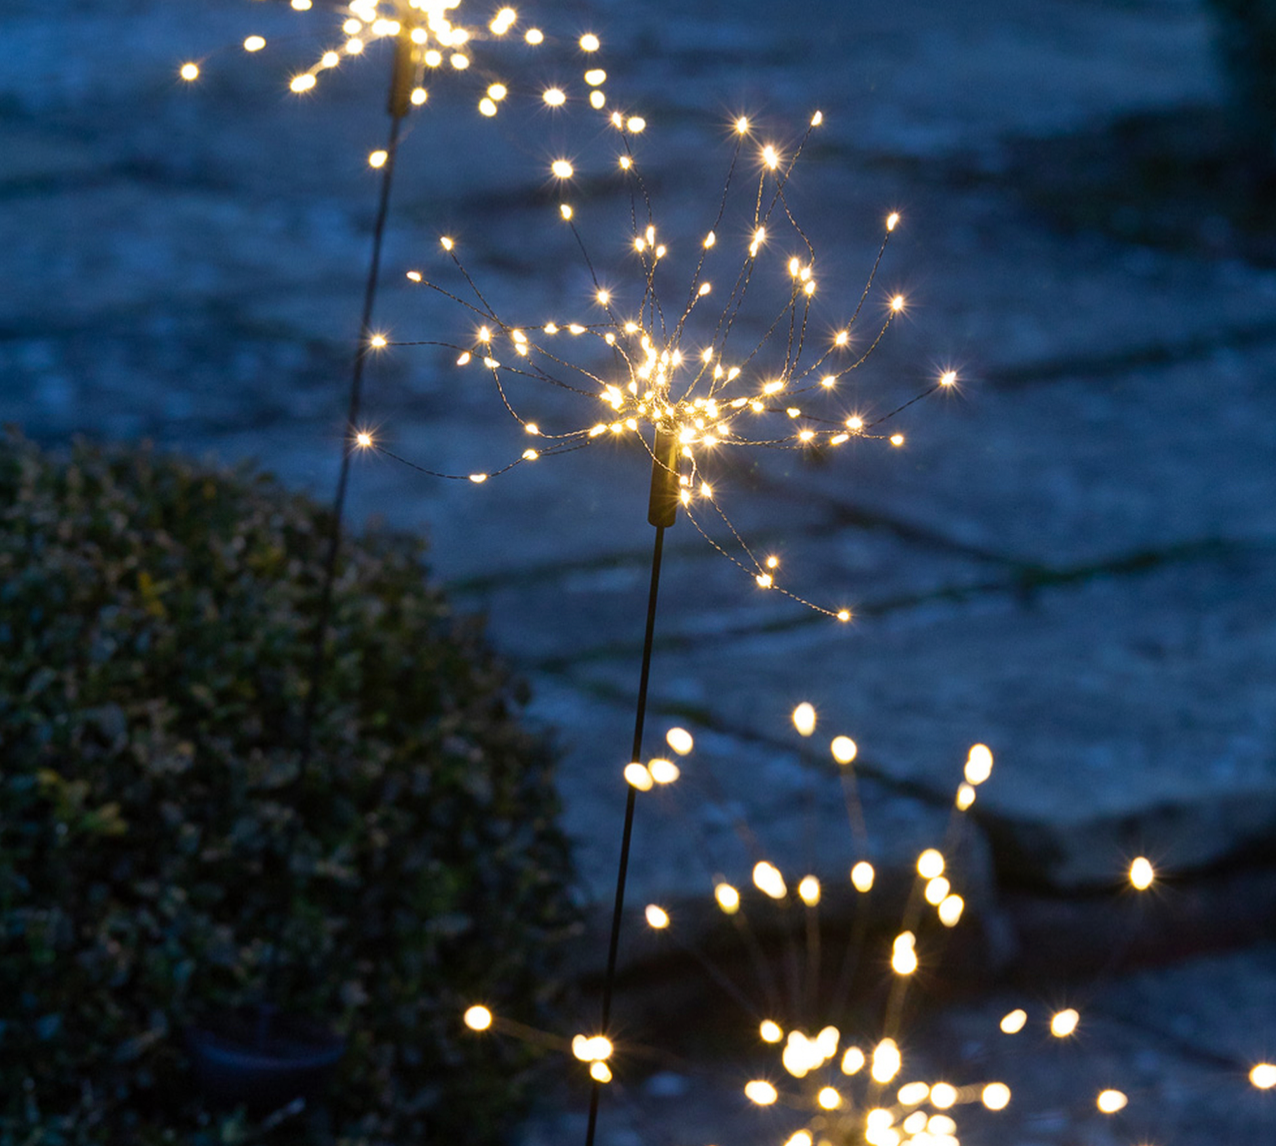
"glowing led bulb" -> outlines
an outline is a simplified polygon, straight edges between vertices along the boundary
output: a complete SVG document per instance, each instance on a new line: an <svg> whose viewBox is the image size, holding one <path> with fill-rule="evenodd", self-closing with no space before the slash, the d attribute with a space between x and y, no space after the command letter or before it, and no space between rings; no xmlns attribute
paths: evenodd
<svg viewBox="0 0 1276 1146"><path fill-rule="evenodd" d="M951 1108L957 1101L959 1096L957 1090L949 1084L944 1082L936 1082L931 1088L929 1101L932 1106L939 1110Z"/></svg>
<svg viewBox="0 0 1276 1146"><path fill-rule="evenodd" d="M843 1073L849 1076L857 1073L862 1070L867 1060L862 1050L856 1047L849 1047L843 1055L841 1062L841 1069Z"/></svg>
<svg viewBox="0 0 1276 1146"><path fill-rule="evenodd" d="M665 785L673 783L680 777L680 768L670 760L656 757L648 762L648 770L653 780L658 784Z"/></svg>
<svg viewBox="0 0 1276 1146"><path fill-rule="evenodd" d="M767 861L759 861L753 869L753 880L758 889L771 898L778 900L784 898L787 893L787 889L782 875L776 867Z"/></svg>
<svg viewBox="0 0 1276 1146"><path fill-rule="evenodd" d="M546 104L552 107L560 107L564 105L566 101L565 93L561 89L555 88L549 88L543 94L543 99Z"/></svg>
<svg viewBox="0 0 1276 1146"><path fill-rule="evenodd" d="M891 301L891 310L896 313L897 313L903 310L905 305L905 298L901 295L895 295Z"/></svg>
<svg viewBox="0 0 1276 1146"><path fill-rule="evenodd" d="M893 212L887 217L886 225L888 232L892 232L898 224L900 220L900 216L898 212Z"/></svg>
<svg viewBox="0 0 1276 1146"><path fill-rule="evenodd" d="M1265 1090L1276 1087L1276 1065L1268 1063L1258 1063L1251 1070L1249 1074L1249 1080L1254 1087Z"/></svg>
<svg viewBox="0 0 1276 1146"><path fill-rule="evenodd" d="M905 436L901 433L897 433L890 436L889 441L892 446L899 447L903 445L905 441Z"/></svg>
<svg viewBox="0 0 1276 1146"><path fill-rule="evenodd" d="M894 940L891 962L892 969L899 975L910 975L917 969L918 961L915 949L915 935L907 930Z"/></svg>
<svg viewBox="0 0 1276 1146"><path fill-rule="evenodd" d="M664 929L668 927L671 919L665 910L656 905L648 905L645 911L645 917L648 925L655 929Z"/></svg>
<svg viewBox="0 0 1276 1146"><path fill-rule="evenodd" d="M993 767L993 756L990 750L984 744L976 744L970 748L964 771L965 780L972 785L977 786L983 783L990 777Z"/></svg>
<svg viewBox="0 0 1276 1146"><path fill-rule="evenodd" d="M574 174L574 170L572 164L565 160L554 160L550 167L553 175L560 179L570 179Z"/></svg>
<svg viewBox="0 0 1276 1146"><path fill-rule="evenodd" d="M387 338L382 334L376 334L370 337L369 342L370 346L377 349L385 348L388 344Z"/></svg>
<svg viewBox="0 0 1276 1146"><path fill-rule="evenodd" d="M919 875L926 879L933 879L943 874L945 867L945 862L941 853L934 849L928 849L919 854L916 866Z"/></svg>
<svg viewBox="0 0 1276 1146"><path fill-rule="evenodd" d="M856 890L862 893L866 893L871 890L874 884L875 874L873 866L866 861L860 861L853 866L850 875L851 881Z"/></svg>
<svg viewBox="0 0 1276 1146"><path fill-rule="evenodd" d="M1155 871L1150 861L1144 857L1138 857L1131 864L1129 874L1130 883L1138 890L1146 890L1151 887L1155 879Z"/></svg>
<svg viewBox="0 0 1276 1146"><path fill-rule="evenodd" d="M388 152L384 150L375 150L368 155L368 165L374 168L379 168L384 167L388 159Z"/></svg>
<svg viewBox="0 0 1276 1146"><path fill-rule="evenodd" d="M189 62L182 65L178 72L180 76L184 81L192 82L198 78L200 74L200 70L197 64Z"/></svg>
<svg viewBox="0 0 1276 1146"><path fill-rule="evenodd" d="M850 764L860 752L859 746L848 736L835 736L829 748L833 754L833 759L841 764Z"/></svg>
<svg viewBox="0 0 1276 1146"><path fill-rule="evenodd" d="M1003 1017L999 1024L1002 1032L1011 1035L1021 1032L1025 1027L1027 1020L1027 1013L1022 1009L1016 1009Z"/></svg>
<svg viewBox="0 0 1276 1146"><path fill-rule="evenodd" d="M355 439L358 446L362 448L370 448L374 442L371 434L365 431L357 432Z"/></svg>
<svg viewBox="0 0 1276 1146"><path fill-rule="evenodd" d="M958 379L955 371L947 371L940 376L939 383L941 386L950 387L954 385Z"/></svg>
<svg viewBox="0 0 1276 1146"><path fill-rule="evenodd" d="M579 45L582 50L588 52L593 52L599 50L600 46L600 40L596 35L589 33L582 35L579 41Z"/></svg>
<svg viewBox="0 0 1276 1146"><path fill-rule="evenodd" d="M971 785L967 783L963 783L958 787L955 799L955 805L959 811L967 811L974 803L976 799L976 789Z"/></svg>
<svg viewBox="0 0 1276 1146"><path fill-rule="evenodd" d="M898 1046L893 1039L883 1039L873 1050L871 1065L871 1075L874 1081L883 1084L893 1081L902 1066L902 1059Z"/></svg>
<svg viewBox="0 0 1276 1146"><path fill-rule="evenodd" d="M624 770L624 777L627 783L639 791L650 791L655 783L648 769L642 763L629 763Z"/></svg>
<svg viewBox="0 0 1276 1146"><path fill-rule="evenodd" d="M919 1081L906 1084L897 1091L898 1101L903 1105L915 1106L925 1102L929 1095L930 1089L928 1084ZM923 1126L925 1120L923 1115Z"/></svg>
<svg viewBox="0 0 1276 1146"><path fill-rule="evenodd" d="M809 875L801 880L798 887L798 895L807 906L816 906L820 902L821 892L819 880L815 876Z"/></svg>
<svg viewBox="0 0 1276 1146"><path fill-rule="evenodd" d="M243 43L244 49L249 52L256 52L265 48L266 44L266 40L261 35L253 35L246 38Z"/></svg>
<svg viewBox="0 0 1276 1146"><path fill-rule="evenodd" d="M692 735L686 730L679 727L668 729L666 736L666 743L677 755L686 756L693 750L694 742Z"/></svg>
<svg viewBox="0 0 1276 1146"><path fill-rule="evenodd" d="M953 893L944 898L938 906L937 913L942 924L947 927L953 927L959 922L964 909L964 899L960 896Z"/></svg>
<svg viewBox="0 0 1276 1146"><path fill-rule="evenodd" d="M824 1087L818 1092L817 1100L822 1109L829 1110L833 1110L838 1108L842 1103L842 1096L834 1087Z"/></svg>
<svg viewBox="0 0 1276 1146"><path fill-rule="evenodd" d="M774 1044L779 1042L783 1037L783 1031L773 1020L765 1020L760 1024L759 1033L763 1041Z"/></svg>
<svg viewBox="0 0 1276 1146"><path fill-rule="evenodd" d="M524 38L527 43L534 46L541 45L544 41L544 34L539 28L530 28L525 34Z"/></svg>
<svg viewBox="0 0 1276 1146"><path fill-rule="evenodd" d="M738 911L740 904L740 897L736 888L726 883L718 883L715 888L715 898L721 910L726 914L734 914Z"/></svg>
<svg viewBox="0 0 1276 1146"><path fill-rule="evenodd" d="M612 1080L612 1072L605 1062L595 1061L590 1066L589 1072L591 1077L600 1083L606 1084Z"/></svg>
<svg viewBox="0 0 1276 1146"><path fill-rule="evenodd" d="M1051 1020L1050 1027L1052 1035L1058 1038L1064 1038L1073 1034L1077 1028L1079 1021L1079 1013L1074 1009L1069 1008L1056 1013Z"/></svg>
<svg viewBox="0 0 1276 1146"><path fill-rule="evenodd" d="M752 1080L745 1085L744 1092L748 1099L758 1105L772 1105L778 1100L778 1093L775 1087L770 1083L764 1080Z"/></svg>
<svg viewBox="0 0 1276 1146"><path fill-rule="evenodd" d="M1124 1093L1111 1089L1103 1090L1097 1097L1096 1104L1098 1109L1104 1114L1114 1114L1125 1108L1128 1103L1128 1098Z"/></svg>
<svg viewBox="0 0 1276 1146"><path fill-rule="evenodd" d="M428 98L428 94L425 88L417 87L412 90L410 97L410 102L415 106L420 106L424 105Z"/></svg>
<svg viewBox="0 0 1276 1146"><path fill-rule="evenodd" d="M983 1104L989 1110L997 1111L1005 1109L1011 1100L1011 1092L1009 1087L999 1082L993 1082L983 1087L980 1097Z"/></svg>
<svg viewBox="0 0 1276 1146"><path fill-rule="evenodd" d="M491 1027L493 1020L492 1012L486 1007L481 1005L473 1005L465 1011L463 1018L465 1025L473 1031L484 1031Z"/></svg>
<svg viewBox="0 0 1276 1146"><path fill-rule="evenodd" d="M928 881L924 890L924 897L929 904L938 907L948 895L951 887L950 882L941 875Z"/></svg>
<svg viewBox="0 0 1276 1146"><path fill-rule="evenodd" d="M793 723L800 736L807 737L811 736L816 728L817 716L814 707L808 702L803 702L794 709L792 716Z"/></svg>

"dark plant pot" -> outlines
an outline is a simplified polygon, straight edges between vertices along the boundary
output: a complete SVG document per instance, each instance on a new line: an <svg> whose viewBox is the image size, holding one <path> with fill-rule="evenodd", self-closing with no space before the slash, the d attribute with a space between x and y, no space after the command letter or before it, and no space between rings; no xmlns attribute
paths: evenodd
<svg viewBox="0 0 1276 1146"><path fill-rule="evenodd" d="M254 1011L235 1013L208 1019L200 1026L186 1029L185 1039L201 1094L210 1105L220 1107L245 1107L253 1114L273 1112L301 1098L310 1106L324 1099L332 1072L345 1051L345 1040L318 1024L300 1017L268 1011L263 1013Z"/></svg>

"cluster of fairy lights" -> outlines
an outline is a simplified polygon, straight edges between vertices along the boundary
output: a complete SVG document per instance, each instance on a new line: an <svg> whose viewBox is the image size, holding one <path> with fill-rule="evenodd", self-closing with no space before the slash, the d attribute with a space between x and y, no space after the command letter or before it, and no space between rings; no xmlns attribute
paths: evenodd
<svg viewBox="0 0 1276 1146"><path fill-rule="evenodd" d="M802 1121L776 1142L779 1146L959 1146L961 1110L975 1105L993 1113L1008 1108L1013 1098L1010 1087L998 1080L954 1081L922 1077L902 1045L900 1024L905 994L919 971L918 934L929 911L943 929L958 926L965 908L945 855L959 843L961 818L975 803L979 787L993 774L993 754L984 744L971 747L956 794L943 848L926 848L916 857L912 890L886 955L892 978L883 1026L871 1038L855 1037L841 1030L833 1013L824 1024L783 1023L778 1012L758 1024L758 1042L779 1052L776 1071L743 1084L743 1097L758 1107L783 1109ZM593 1081L610 1083L626 1054L604 1035L580 1033L569 1040L534 1031L477 1003L464 1012L463 1023L474 1032L494 1031L559 1047L584 1065ZM809 925L817 922L823 887L816 875L804 875L792 889L778 865L761 859L753 866L751 882L762 901L801 906ZM643 794L676 783L683 769L672 757L686 757L694 748L693 736L683 728L672 728L666 736L671 756L631 763L623 770L626 782ZM855 789L856 743L847 736L836 736L828 747L846 789L853 837L861 837L864 824ZM1080 1011L1070 1006L1044 1013L1036 1020L1056 1041L1074 1040L1084 1025ZM747 928L746 890L717 876L713 894L719 911ZM849 869L849 883L865 902L874 890L878 875L872 863L861 858ZM1093 1094L1094 1109L1106 1116L1122 1114L1130 1105L1129 1095L1113 1086ZM1139 893L1152 889L1158 874L1145 856L1130 863L1127 882ZM1022 1006L1004 1014L997 1026L1010 1039L1030 1029L1034 1021ZM803 737L815 734L816 710L806 702L795 709L792 722ZM674 928L670 911L652 903L645 908L647 926L660 933ZM1258 1063L1248 1074L1254 1088L1276 1088L1276 1064ZM792 1006L809 1017L808 1005L795 998Z"/></svg>
<svg viewBox="0 0 1276 1146"><path fill-rule="evenodd" d="M878 268L901 216L891 212L868 280L845 320L830 330L811 311L819 289L814 248L790 207L786 189L805 144L824 118L817 112L791 156L772 143L756 143L747 118L734 122L735 145L713 224L700 238L693 268L675 309L664 302L671 245L657 226L631 143L646 126L642 117L614 112L611 121L622 140L618 163L631 195L630 273L638 277L637 306L622 307L619 293L601 282L590 258L571 202L559 203L559 218L573 232L593 282L593 314L574 321L513 322L499 315L461 261L457 239L444 235L440 244L465 282L465 297L411 270L406 277L460 305L475 323L469 341L399 341L377 333L369 346L433 346L456 352L456 365L490 373L504 408L533 442L498 469L462 474L416 465L390 451L370 430L359 430L354 441L430 475L480 484L532 461L606 441L633 441L676 480L678 501L699 532L765 589L775 589L842 622L852 619L849 608L819 605L781 586L778 555L755 553L731 523L718 500L704 462L720 449L743 447L816 451L874 438L902 447L905 436L880 427L913 403L956 384L956 372L946 371L925 390L887 413L872 417L846 406L838 387L867 361L906 304L901 294L883 296L880 317L863 337L858 325L872 299ZM528 383L542 384L586 398L594 413L582 424L554 429L524 408L518 389ZM788 284L762 333L740 334L747 323L738 321L751 287L762 277L778 277ZM747 220L724 222L733 182L752 159L757 164L756 191ZM576 175L572 162L560 158L551 164L551 175L565 183ZM731 287L717 292L708 271L723 262ZM713 527L700 522L701 509ZM745 232L738 248L732 237Z"/></svg>
<svg viewBox="0 0 1276 1146"><path fill-rule="evenodd" d="M409 97L411 104L419 107L428 101L427 76L440 71L467 72L474 62L474 45L486 39L505 40L517 33L519 18L516 9L502 6L483 27L458 23L454 16L462 0L350 0L340 24L342 41L326 49L310 67L291 76L289 90L300 95L314 90L323 74L340 66L344 60L362 56L371 42L382 40L401 40L409 47L415 78ZM486 117L495 116L511 91L507 82L489 78L478 101L478 111ZM606 106L606 71L598 67L589 67L584 73L588 104L599 111ZM560 108L569 102L569 93L561 86L550 86L539 94L545 105ZM534 48L546 43L547 35L540 27L530 26L521 30L522 41ZM201 64L190 60L180 66L179 77L191 83L201 77ZM243 40L243 49L250 54L267 49L266 37L254 33ZM579 36L578 47L588 55L598 51L602 44L594 33ZM313 0L290 0L292 9L305 13L313 8ZM369 160L375 168L387 162L385 152L373 152Z"/></svg>

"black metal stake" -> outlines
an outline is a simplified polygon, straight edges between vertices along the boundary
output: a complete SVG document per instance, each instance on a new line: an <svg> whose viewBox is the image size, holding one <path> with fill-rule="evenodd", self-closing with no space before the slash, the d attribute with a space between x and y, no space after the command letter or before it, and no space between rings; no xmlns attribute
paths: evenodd
<svg viewBox="0 0 1276 1146"><path fill-rule="evenodd" d="M635 716L635 725L630 762L641 762L643 739L665 529L675 523L679 492L676 438L658 429L654 445L648 520L655 528L649 596ZM609 1030L637 794L637 790L629 784L627 796L603 994L600 1032L605 1036ZM594 1146L602 1083L593 1079L585 1146Z"/></svg>

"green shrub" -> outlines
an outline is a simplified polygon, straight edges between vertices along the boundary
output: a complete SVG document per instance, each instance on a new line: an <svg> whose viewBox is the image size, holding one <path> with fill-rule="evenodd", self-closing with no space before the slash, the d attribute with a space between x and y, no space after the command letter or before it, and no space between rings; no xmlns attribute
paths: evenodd
<svg viewBox="0 0 1276 1146"><path fill-rule="evenodd" d="M1233 119L1239 131L1270 165L1276 166L1276 0L1206 0L1216 24L1215 41L1217 54L1230 90Z"/></svg>
<svg viewBox="0 0 1276 1146"><path fill-rule="evenodd" d="M335 593L327 698L319 706L313 765L297 786L299 732L328 515L265 476L228 472L135 449L77 446L68 460L54 460L12 433L0 440L0 999L0 1144L233 1141L233 1126L201 1114L192 1095L179 1029L202 1013L255 1001L268 944L278 942L289 1008L320 1017L350 1037L332 1105L332 1124L347 1138L370 1142L491 1141L508 1118L529 1064L525 1052L472 1036L458 1020L464 1005L480 998L534 1017L554 990L552 950L571 925L566 842L557 828L548 752L514 720L520 697L475 624L453 616L441 592L426 583L420 542L377 533L346 545Z"/></svg>

